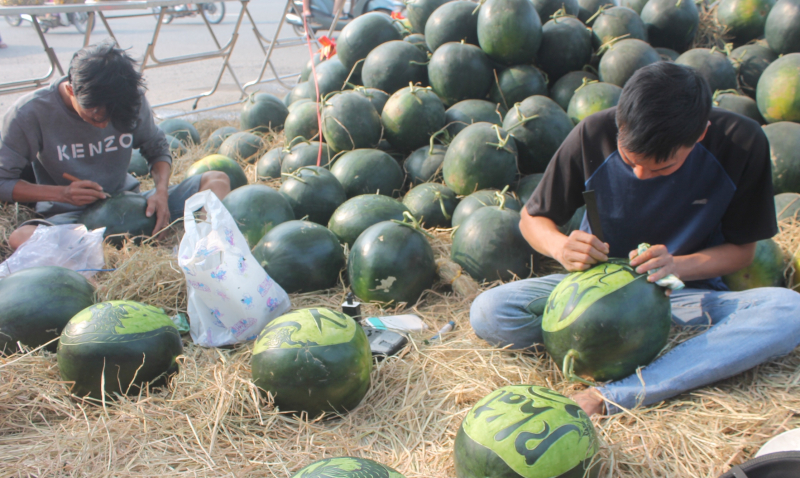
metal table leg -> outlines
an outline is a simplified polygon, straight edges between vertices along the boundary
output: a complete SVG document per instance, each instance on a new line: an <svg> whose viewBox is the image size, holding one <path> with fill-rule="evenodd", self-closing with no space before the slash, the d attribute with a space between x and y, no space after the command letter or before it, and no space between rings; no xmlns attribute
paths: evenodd
<svg viewBox="0 0 800 478"><path fill-rule="evenodd" d="M0 94L16 93L39 88L47 85L57 70L62 77L64 72L53 49L48 45L36 15L31 15L32 22L50 62L50 67L47 73L42 77L14 82L4 83L0 86Z"/></svg>

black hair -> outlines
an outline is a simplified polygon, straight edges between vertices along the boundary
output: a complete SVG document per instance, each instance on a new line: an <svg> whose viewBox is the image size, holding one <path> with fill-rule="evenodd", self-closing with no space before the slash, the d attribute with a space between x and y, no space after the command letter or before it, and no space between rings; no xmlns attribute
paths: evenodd
<svg viewBox="0 0 800 478"><path fill-rule="evenodd" d="M631 152L653 159L658 163L666 161L681 147L694 145L706 129L712 103L711 93L707 81L692 68L665 61L661 61L638 69L625 85L617 106L616 121L619 132L618 138L621 146Z"/></svg>
<svg viewBox="0 0 800 478"><path fill-rule="evenodd" d="M68 79L72 87L77 102L83 108L105 107L110 122L120 131L130 132L136 127L141 105L144 85L143 77L136 69L136 62L123 50L115 47L114 41L107 40L97 45L88 46L76 52L70 63Z"/></svg>

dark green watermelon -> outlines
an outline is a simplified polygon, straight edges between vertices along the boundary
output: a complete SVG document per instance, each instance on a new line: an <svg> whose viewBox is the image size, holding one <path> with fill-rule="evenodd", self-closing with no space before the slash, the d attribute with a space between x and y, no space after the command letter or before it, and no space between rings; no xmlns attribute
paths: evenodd
<svg viewBox="0 0 800 478"><path fill-rule="evenodd" d="M301 82L307 82L311 75L313 70L312 65L315 66L319 64L323 59L321 56L321 52L317 52L310 58L301 71L301 74L299 80Z"/></svg>
<svg viewBox="0 0 800 478"><path fill-rule="evenodd" d="M392 24L392 19L387 15L377 12L370 12L358 16L345 25L337 39L336 48L339 60L348 72L355 66L358 61L366 58L370 52L383 43L395 40L402 40L402 37Z"/></svg>
<svg viewBox="0 0 800 478"><path fill-rule="evenodd" d="M384 107L381 117L385 138L396 148L403 151L410 151L429 144L431 136L445 126L445 107L437 95L429 88L422 88L414 86L408 86L394 93L389 99Z"/></svg>
<svg viewBox="0 0 800 478"><path fill-rule="evenodd" d="M800 52L800 0L778 0L774 5L768 16L764 26L766 40L772 50L779 55Z"/></svg>
<svg viewBox="0 0 800 478"><path fill-rule="evenodd" d="M329 147L323 142L320 155L320 142L299 142L284 150L284 153L281 159L281 174L287 174L292 173L301 167L310 166L317 166L319 161L321 167L328 168L332 154Z"/></svg>
<svg viewBox="0 0 800 478"><path fill-rule="evenodd" d="M309 166L298 169L290 175L284 176L280 191L287 199L294 212L295 218L300 219L307 217L311 221L323 225L327 224L332 214L347 198L343 187L331 172L321 167L313 166Z"/></svg>
<svg viewBox="0 0 800 478"><path fill-rule="evenodd" d="M494 103L503 105L508 109L512 108L515 104L521 102L527 98L536 95L547 95L548 91L547 86L547 79L543 72L534 66L530 65L516 65L507 68L498 73L497 80L492 86L489 93L489 99Z"/></svg>
<svg viewBox="0 0 800 478"><path fill-rule="evenodd" d="M256 165L257 171L257 176L259 179L272 178L281 178L281 161L285 154L283 147L279 146L270 150L260 158Z"/></svg>
<svg viewBox="0 0 800 478"><path fill-rule="evenodd" d="M611 8L615 6L614 2L610 0L578 0L579 11L577 16L579 20L585 24L603 8Z"/></svg>
<svg viewBox="0 0 800 478"><path fill-rule="evenodd" d="M348 277L354 294L365 302L375 302L397 304L406 303L410 306L417 302L423 291L431 287L436 277L436 267L433 251L425 235L412 224L393 221L384 221L369 227L360 235L351 248L348 260Z"/></svg>
<svg viewBox="0 0 800 478"><path fill-rule="evenodd" d="M499 104L484 100L476 99L469 99L458 102L446 110L445 115L447 130L451 137L455 137L458 133L471 124L479 122L485 122L495 124L501 127L503 116L508 110Z"/></svg>
<svg viewBox="0 0 800 478"><path fill-rule="evenodd" d="M554 101L545 96L531 96L513 107L506 116L503 123L503 128L511 134L516 141L519 153L519 169L524 174L541 173L545 170L551 159L573 127L571 119Z"/></svg>
<svg viewBox="0 0 800 478"><path fill-rule="evenodd" d="M561 10L563 9L562 14L577 17L580 11L580 7L577 0L533 0L534 5L541 20L545 22L549 20Z"/></svg>
<svg viewBox="0 0 800 478"><path fill-rule="evenodd" d="M311 102L313 101L307 98L301 98L290 104L287 108L290 113L292 112L300 106L307 103Z"/></svg>
<svg viewBox="0 0 800 478"><path fill-rule="evenodd" d="M369 389L372 358L369 342L363 329L351 318L339 312L322 308L296 310L274 319L260 333L253 347L251 363L253 382L257 387L273 397L274 405L282 411L305 412L310 420L324 413L344 413L357 407Z"/></svg>
<svg viewBox="0 0 800 478"><path fill-rule="evenodd" d="M478 41L481 49L493 60L502 64L511 65L531 63L535 58L542 42L542 23L534 5L530 0L486 0L481 4L477 24Z"/></svg>
<svg viewBox="0 0 800 478"><path fill-rule="evenodd" d="M727 36L738 46L760 37L764 34L766 20L775 0L720 0L716 13L716 18L719 25L725 28Z"/></svg>
<svg viewBox="0 0 800 478"><path fill-rule="evenodd" d="M425 36L420 33L415 33L407 36L402 40L412 44L418 48L426 54L431 53L426 42Z"/></svg>
<svg viewBox="0 0 800 478"><path fill-rule="evenodd" d="M405 176L400 166L390 155L382 151L374 149L358 149L344 154L336 160L331 168L331 172L338 180L344 188L347 198L351 198L363 194L380 194L388 196L394 196L398 195L403 185Z"/></svg>
<svg viewBox="0 0 800 478"><path fill-rule="evenodd" d="M455 478L474 478L478 477L515 478L551 477L562 478L597 478L601 469L600 462L594 457L600 447L592 422L583 410L573 401L548 388L530 385L511 385L496 390L476 403L463 420L456 436L454 447Z"/></svg>
<svg viewBox="0 0 800 478"><path fill-rule="evenodd" d="M717 51L703 48L695 48L684 53L679 56L675 63L694 68L702 76L707 80L712 93L721 90L737 89L737 77L735 69L725 54Z"/></svg>
<svg viewBox="0 0 800 478"><path fill-rule="evenodd" d="M761 76L764 71L773 61L777 59L777 55L769 48L763 44L758 43L746 45L735 49L729 54L729 59L734 65L737 70L739 86L743 92L752 98L756 98L756 87Z"/></svg>
<svg viewBox="0 0 800 478"><path fill-rule="evenodd" d="M443 177L446 185L458 194L466 195L481 189L494 188L501 188L514 182L518 174L517 163L518 152L515 140L503 129L495 125L481 122L470 125L459 133L448 146L443 164Z"/></svg>
<svg viewBox="0 0 800 478"><path fill-rule="evenodd" d="M288 110L285 104L279 99L271 94L261 93L252 94L246 99L240 116L241 122L241 130L246 131L251 130L262 133L266 133L271 130L278 131L282 130L284 125L285 120L288 115Z"/></svg>
<svg viewBox="0 0 800 478"><path fill-rule="evenodd" d="M574 71L566 74L551 86L549 97L554 100L565 112L568 108L569 102L574 94L575 90L584 84L584 79L588 81L594 81L598 80L597 76L591 73L584 71Z"/></svg>
<svg viewBox="0 0 800 478"><path fill-rule="evenodd" d="M247 132L238 132L230 135L222 144L219 149L219 154L223 155L235 160L250 163L254 163L260 155L263 145L263 141L260 136Z"/></svg>
<svg viewBox="0 0 800 478"><path fill-rule="evenodd" d="M166 134L165 138L167 142L169 150L173 158L177 158L189 152L183 142L173 136Z"/></svg>
<svg viewBox="0 0 800 478"><path fill-rule="evenodd" d="M452 215L459 201L454 192L442 184L434 183L423 183L411 189L404 198L403 203L415 218L426 228L449 228L451 224Z"/></svg>
<svg viewBox="0 0 800 478"><path fill-rule="evenodd" d="M667 61L674 62L680 55L679 53L669 48L658 47L654 49L660 54L660 56L662 61Z"/></svg>
<svg viewBox="0 0 800 478"><path fill-rule="evenodd" d="M232 190L245 185L248 183L246 175L240 165L232 159L226 156L219 154L212 154L201 159L194 163L185 171L185 178L195 175L202 174L208 171L218 171L223 172L229 177L230 185Z"/></svg>
<svg viewBox="0 0 800 478"><path fill-rule="evenodd" d="M343 65L337 56L327 60L316 66L316 81L319 88L319 95L320 99L326 98L330 93L347 89L345 84L351 71ZM316 89L313 81L309 81L307 97L312 99L316 97Z"/></svg>
<svg viewBox="0 0 800 478"><path fill-rule="evenodd" d="M452 239L451 259L458 264L474 279L480 282L501 280L508 281L515 277L522 278L528 277L532 271L534 251L522 235L519 228L520 214L517 210L506 209L502 204L498 206L482 207L468 216L459 226Z"/></svg>
<svg viewBox="0 0 800 478"><path fill-rule="evenodd" d="M93 286L81 275L67 268L53 266L30 267L13 273L0 280L0 306L4 312L0 316L0 355L9 355L20 351L17 342L29 348L37 348L57 338L70 319L82 310L94 304L95 294ZM53 342L45 348L53 353L56 349L57 342ZM33 300L25 291L34 292L41 300Z"/></svg>
<svg viewBox="0 0 800 478"><path fill-rule="evenodd" d="M245 238L252 249L265 234L278 225L295 219L294 213L286 198L273 188L262 184L252 184L237 189L228 194L223 200L223 204L236 222L238 228Z"/></svg>
<svg viewBox="0 0 800 478"><path fill-rule="evenodd" d="M625 39L614 43L603 55L598 69L600 81L623 87L628 80L640 68L661 61L660 55L646 42L636 39ZM735 71L733 78L735 83Z"/></svg>
<svg viewBox="0 0 800 478"><path fill-rule="evenodd" d="M150 167L146 159L141 154L139 149L132 150L131 159L128 168L127 172L135 176L140 177L144 177L150 174Z"/></svg>
<svg viewBox="0 0 800 478"><path fill-rule="evenodd" d="M585 25L575 18L569 17L561 17L548 21L542 28L542 42L538 53L537 62L538 66L547 73L550 82L555 82L569 72L579 70L590 62L592 54L592 44L590 30Z"/></svg>
<svg viewBox="0 0 800 478"><path fill-rule="evenodd" d="M796 220L800 219L799 211L800 213L800 194L796 193L781 193L776 195L774 199L777 219L779 221L791 218Z"/></svg>
<svg viewBox="0 0 800 478"><path fill-rule="evenodd" d="M690 0L648 0L641 12L641 18L647 30L647 37L650 44L654 47L666 47L682 53L689 47L693 40L699 24L699 12L694 2Z"/></svg>
<svg viewBox="0 0 800 478"><path fill-rule="evenodd" d="M424 34L428 19L436 9L450 0L408 0L405 2L406 10L406 16L412 27L412 32Z"/></svg>
<svg viewBox="0 0 800 478"><path fill-rule="evenodd" d="M718 91L714 94L713 105L752 119L763 125L765 122L758 109L756 102L750 97L738 94L735 90L728 90L730 92Z"/></svg>
<svg viewBox="0 0 800 478"><path fill-rule="evenodd" d="M637 15L641 15L642 10L647 2L647 0L619 0L619 6L625 7L629 8L637 13Z"/></svg>
<svg viewBox="0 0 800 478"><path fill-rule="evenodd" d="M616 106L623 89L618 86L602 82L593 82L587 84L576 90L570 102L567 113L572 121L576 124L588 116L597 112Z"/></svg>
<svg viewBox="0 0 800 478"><path fill-rule="evenodd" d="M586 206L582 206L577 209L571 218L566 223L559 226L559 229L562 234L568 236L574 231L580 229L586 210Z"/></svg>
<svg viewBox="0 0 800 478"><path fill-rule="evenodd" d="M389 94L381 90L374 88L357 87L355 91L361 94L367 98L373 106L379 115L382 113L384 107L390 96Z"/></svg>
<svg viewBox="0 0 800 478"><path fill-rule="evenodd" d="M628 264L628 260L613 259L609 262L600 264L584 272L575 272L566 277L550 294L542 321L542 327L545 347L558 366L563 366L564 377L583 376L599 381L617 380L630 376L638 367L647 365L666 345L672 321L670 301L661 287L647 281L646 275L636 273Z"/></svg>
<svg viewBox="0 0 800 478"><path fill-rule="evenodd" d="M525 205L530 198L543 177L542 173L533 174L527 175L520 179L516 187L515 192L522 204Z"/></svg>
<svg viewBox="0 0 800 478"><path fill-rule="evenodd" d="M772 174L773 190L775 194L789 192L800 193L800 124L792 122L778 122L762 127L769 141L772 166Z"/></svg>
<svg viewBox="0 0 800 478"><path fill-rule="evenodd" d="M324 103L322 114L322 130L325 141L334 151L341 151L375 147L381 139L382 129L380 117L368 99L358 92L348 91L334 95Z"/></svg>
<svg viewBox="0 0 800 478"><path fill-rule="evenodd" d="M757 242L754 259L750 265L734 273L723 276L722 280L731 291L742 291L762 287L785 287L785 281L784 272L788 264L779 245L772 239L765 239Z"/></svg>
<svg viewBox="0 0 800 478"><path fill-rule="evenodd" d="M430 16L425 26L425 33L424 38L429 51L433 52L444 43L464 41L469 44L478 45L478 37L477 28L478 20L477 5L470 1L459 0L447 2L436 9Z"/></svg>
<svg viewBox="0 0 800 478"><path fill-rule="evenodd" d="M57 360L62 380L69 383L70 393L76 396L99 400L125 394L138 395L147 385L158 386L165 384L168 378L179 370L176 358L183 353L181 337L174 323L161 309L132 301L111 301L100 303L87 308L77 314L67 323L59 340Z"/></svg>
<svg viewBox="0 0 800 478"><path fill-rule="evenodd" d="M384 195L372 194L367 194L354 197L346 201L335 210L327 226L338 238L340 242L351 247L361 233L369 227L383 221L396 220L403 221L403 212L408 212L408 208L399 201Z"/></svg>
<svg viewBox="0 0 800 478"><path fill-rule="evenodd" d="M390 468L377 462L368 459L352 457L337 457L317 461L302 469L291 478L319 478L327 476L342 478L405 478L401 474Z"/></svg>
<svg viewBox="0 0 800 478"><path fill-rule="evenodd" d="M171 118L159 123L158 127L166 134L170 135L176 138L186 145L196 144L200 145L200 136L193 124L185 120L177 118Z"/></svg>
<svg viewBox="0 0 800 478"><path fill-rule="evenodd" d="M430 181L441 180L441 171L445 153L447 148L444 146L435 144L432 146L424 146L416 150L404 161L403 166L410 184L414 186Z"/></svg>
<svg viewBox="0 0 800 478"><path fill-rule="evenodd" d="M97 201L88 206L80 215L77 222L85 225L89 231L99 228L105 227L104 237L109 239L112 244L122 245L124 235L135 237L152 235L157 221L156 213L150 217L146 217L147 199L139 194L128 192L121 192L109 198Z"/></svg>
<svg viewBox="0 0 800 478"><path fill-rule="evenodd" d="M288 293L311 292L332 288L338 283L339 275L345 264L344 252L336 235L324 226L313 222L296 220L289 220L274 227L263 235L253 247L253 256L269 275L274 280Z"/></svg>
<svg viewBox="0 0 800 478"><path fill-rule="evenodd" d="M454 42L450 42L442 45L435 51L429 61L428 70L429 81L434 90L444 103L449 106L467 99L484 99L494 81L493 66L487 55L478 46Z"/></svg>
<svg viewBox="0 0 800 478"><path fill-rule="evenodd" d="M765 69L758 82L756 97L759 110L766 121L770 123L785 121L800 122L800 52L784 55L773 62Z"/></svg>
<svg viewBox="0 0 800 478"><path fill-rule="evenodd" d="M230 126L222 127L217 129L212 132L205 144L205 151L211 154L218 153L220 147L225 140L226 139L233 134L239 132L237 128Z"/></svg>
<svg viewBox="0 0 800 478"><path fill-rule="evenodd" d="M399 40L383 43L370 52L363 64L362 77L364 86L381 90L390 95L398 90L411 84L427 84L427 55L410 43Z"/></svg>
<svg viewBox="0 0 800 478"><path fill-rule="evenodd" d="M522 205L518 199L513 193L505 192L507 188L502 191L487 189L478 191L469 195L462 199L454 211L451 222L453 227L458 227L468 217L481 208L491 206L498 206L503 203L505 209L516 211L521 211Z"/></svg>
<svg viewBox="0 0 800 478"><path fill-rule="evenodd" d="M597 49L615 39L619 39L623 37L627 39L636 39L647 41L647 31L645 26L638 14L634 10L621 6L604 9L595 19L592 24L592 40L594 48Z"/></svg>
<svg viewBox="0 0 800 478"><path fill-rule="evenodd" d="M287 143L291 143L297 138L301 138L305 140L313 140L318 139L319 131L318 103L309 101L298 106L292 110L286 118L284 131Z"/></svg>
<svg viewBox="0 0 800 478"><path fill-rule="evenodd" d="M298 101L305 99L312 101L316 98L316 89L313 83L306 81L297 84L290 92L286 100L290 105L295 103Z"/></svg>

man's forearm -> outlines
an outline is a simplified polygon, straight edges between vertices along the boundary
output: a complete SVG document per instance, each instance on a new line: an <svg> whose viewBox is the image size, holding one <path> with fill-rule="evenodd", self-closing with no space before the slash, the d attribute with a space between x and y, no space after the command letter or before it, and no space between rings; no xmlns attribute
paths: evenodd
<svg viewBox="0 0 800 478"><path fill-rule="evenodd" d="M64 186L43 185L33 184L20 179L14 186L12 193L12 197L15 202L28 203L43 201L64 202Z"/></svg>
<svg viewBox="0 0 800 478"><path fill-rule="evenodd" d="M530 216L524 207L521 212L520 230L523 236L530 245L538 252L549 257L554 258L557 251L563 249L564 243L568 240L567 236L560 232L556 224L549 218L538 216Z"/></svg>
<svg viewBox="0 0 800 478"><path fill-rule="evenodd" d="M688 281L703 280L718 277L738 271L751 264L755 253L756 243L737 245L728 243L703 250L693 254L674 257L677 274L681 280Z"/></svg>
<svg viewBox="0 0 800 478"><path fill-rule="evenodd" d="M171 173L171 165L164 161L158 161L151 167L151 172L155 185L156 192L167 193L169 185L169 180Z"/></svg>

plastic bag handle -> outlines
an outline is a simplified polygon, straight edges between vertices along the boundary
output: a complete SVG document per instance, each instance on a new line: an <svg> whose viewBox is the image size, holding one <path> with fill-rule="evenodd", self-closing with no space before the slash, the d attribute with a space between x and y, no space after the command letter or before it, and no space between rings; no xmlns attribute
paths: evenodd
<svg viewBox="0 0 800 478"><path fill-rule="evenodd" d="M211 190L205 190L195 194L185 201L184 216L185 229L187 233L191 232L199 236L195 219L194 212L204 207L206 210L206 215L211 221L211 225L213 229L217 229L220 215L223 214L224 207L221 202Z"/></svg>

